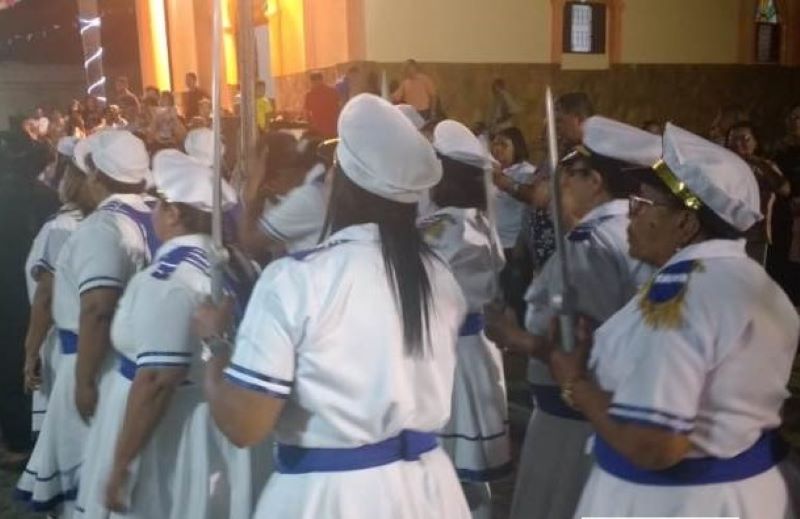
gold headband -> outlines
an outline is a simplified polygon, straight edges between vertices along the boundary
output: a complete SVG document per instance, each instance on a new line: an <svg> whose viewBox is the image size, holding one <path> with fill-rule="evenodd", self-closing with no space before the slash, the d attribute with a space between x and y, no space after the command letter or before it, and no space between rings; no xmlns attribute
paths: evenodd
<svg viewBox="0 0 800 519"><path fill-rule="evenodd" d="M683 181L679 179L676 175L663 160L660 160L652 166L652 170L674 195L678 197L687 208L694 210L700 209L703 204L699 197L693 193Z"/></svg>

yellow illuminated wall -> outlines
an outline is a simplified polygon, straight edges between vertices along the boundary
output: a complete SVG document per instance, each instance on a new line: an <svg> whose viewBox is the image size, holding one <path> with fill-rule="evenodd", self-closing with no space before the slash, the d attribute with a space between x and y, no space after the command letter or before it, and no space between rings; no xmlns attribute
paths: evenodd
<svg viewBox="0 0 800 519"><path fill-rule="evenodd" d="M737 63L739 56L740 1L734 0L626 0L622 28L622 63ZM751 16L756 14L753 8Z"/></svg>
<svg viewBox="0 0 800 519"><path fill-rule="evenodd" d="M275 6L269 14L271 58L272 56L273 75L286 75L304 72L306 68L305 18L304 0L275 0Z"/></svg>
<svg viewBox="0 0 800 519"><path fill-rule="evenodd" d="M422 61L440 62L507 63L545 63L550 61L550 0L404 0L400 1L378 0L363 0L366 32L366 60L382 62L397 62L413 57Z"/></svg>
<svg viewBox="0 0 800 519"><path fill-rule="evenodd" d="M166 16L163 0L136 0L137 27L139 36L139 44L142 78L145 85L153 85L162 90L171 90L171 76L169 64L169 48L167 38Z"/></svg>

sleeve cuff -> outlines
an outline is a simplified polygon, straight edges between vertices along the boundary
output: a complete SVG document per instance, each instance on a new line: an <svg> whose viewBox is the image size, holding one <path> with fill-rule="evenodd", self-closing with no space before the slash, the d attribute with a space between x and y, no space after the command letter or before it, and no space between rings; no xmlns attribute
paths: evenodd
<svg viewBox="0 0 800 519"><path fill-rule="evenodd" d="M125 285L123 281L117 278L108 276L98 276L96 277L88 278L79 285L79 294L82 294L87 291L98 288L114 288L123 289Z"/></svg>
<svg viewBox="0 0 800 519"><path fill-rule="evenodd" d="M145 352L137 356L137 367L144 368L155 368L186 367L190 366L193 354L184 352Z"/></svg>
<svg viewBox="0 0 800 519"><path fill-rule="evenodd" d="M669 430L676 433L687 434L694 430L695 423L695 419L682 417L675 414L651 408L624 404L612 403L609 408L609 415L618 420L626 422L657 427Z"/></svg>
<svg viewBox="0 0 800 519"><path fill-rule="evenodd" d="M230 364L224 371L225 378L230 382L244 388L262 393L277 398L285 399L290 396L293 382L267 376L244 367L234 364Z"/></svg>

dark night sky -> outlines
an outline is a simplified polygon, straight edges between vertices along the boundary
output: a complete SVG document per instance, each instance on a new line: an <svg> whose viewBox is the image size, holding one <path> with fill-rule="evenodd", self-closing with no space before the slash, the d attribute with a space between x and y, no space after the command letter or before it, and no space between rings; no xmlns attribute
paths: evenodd
<svg viewBox="0 0 800 519"><path fill-rule="evenodd" d="M82 64L83 55L77 23L77 0L22 0L18 5L0 12L0 61L6 60L44 64ZM103 19L102 31L105 65L108 71L129 74L133 80L138 76L138 45L134 4L131 0L99 0L101 15ZM48 31L45 36L41 31Z"/></svg>

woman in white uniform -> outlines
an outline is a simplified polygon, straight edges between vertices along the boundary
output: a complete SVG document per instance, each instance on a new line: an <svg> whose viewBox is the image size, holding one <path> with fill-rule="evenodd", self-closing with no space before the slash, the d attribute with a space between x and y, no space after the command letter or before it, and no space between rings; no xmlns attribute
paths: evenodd
<svg viewBox="0 0 800 519"><path fill-rule="evenodd" d="M625 166L651 164L661 156L661 138L619 122L599 117L592 117L585 122L583 144L577 147L562 160L561 182L565 208L569 207L578 224L566 237L565 244L577 312L599 325L625 305L638 289L653 273L653 268L629 257L626 231L629 223L627 197L635 192L638 186L634 178L622 171ZM546 338L550 321L555 315L551 298L560 291L561 283L558 258L552 256L526 292L527 308L525 330L520 329L513 320L491 313L490 333L502 344L512 350L530 355L528 375L535 408L530 420L522 450L512 506L511 518L566 518L572 515L592 465L592 459L585 449L593 429L582 415L567 407L560 398L558 387L550 375L546 362L549 352Z"/></svg>
<svg viewBox="0 0 800 519"><path fill-rule="evenodd" d="M70 516L77 490L90 418L100 397L98 385L102 372L113 368L115 358L110 353L110 326L118 300L131 277L149 262L156 247L157 239L150 230L150 210L141 194L149 176L149 157L142 142L127 131L107 130L96 134L86 140L87 145L76 158L76 163L87 172L87 180L97 209L80 224L64 245L58 257L54 279L53 318L58 329L62 355L40 434L28 465L17 485L16 497L28 503L34 510L54 511L64 504L64 515Z"/></svg>
<svg viewBox="0 0 800 519"><path fill-rule="evenodd" d="M640 196L631 197L630 254L661 269L634 299L596 331L587 370L588 344L569 354L554 352L550 366L562 389L562 397L588 418L597 433L594 450L597 462L584 491L575 516L717 516L768 519L787 519L798 517L790 502L790 487L778 468L788 451L774 430L781 424L779 414L797 345L800 322L786 295L746 253L742 234L760 220L758 185L747 165L733 153L668 123L664 136L663 160L645 172Z"/></svg>
<svg viewBox="0 0 800 519"><path fill-rule="evenodd" d="M465 295L469 312L460 331L457 349L457 359L450 420L440 435L445 450L452 459L474 517L491 517L491 495L488 483L511 473L510 447L507 426L507 408L502 356L496 346L483 333L483 307L499 295L498 276L504 265L504 256L493 224L487 214L487 175L491 172L493 160L470 130L458 122L447 120L436 125L433 144L442 162L443 180L431 190L431 198L438 210L420 222L426 241L436 253L447 261Z"/></svg>
<svg viewBox="0 0 800 519"><path fill-rule="evenodd" d="M429 143L397 109L379 97L363 94L351 99L340 114L338 160L328 220L331 235L315 249L276 261L265 270L256 287L238 333L232 359L219 332L222 312L206 305L195 322L215 353L206 370L206 391L217 425L238 445L252 445L274 429L276 440L276 470L263 492L254 517L376 519L470 518L452 463L438 445L436 435L447 423L451 403L456 341L466 313L463 295L445 263L428 251L415 224L416 206L423 191L438 183L442 170Z"/></svg>
<svg viewBox="0 0 800 519"><path fill-rule="evenodd" d="M155 187L161 198L153 212L154 231L164 244L159 248L153 263L131 280L120 302L112 327L112 340L117 358L115 370L106 371L101 382L102 399L88 435L88 444L93 446L85 455L75 517L101 519L127 507L127 517L206 517L209 484L202 475L214 471L225 472L221 456L215 447L209 418L196 420L201 430L192 435L195 463L190 469L178 462L181 441L203 400L197 370L200 361L192 359L194 338L190 332L190 318L197 303L209 294L210 216L213 178L210 168L176 150L164 150L153 159ZM175 508L174 482L177 475L192 478L199 493ZM224 208L235 202L233 190L224 183ZM214 510L216 516L228 516L225 508ZM115 500L107 503L107 489Z"/></svg>
<svg viewBox="0 0 800 519"><path fill-rule="evenodd" d="M95 208L88 189L85 172L75 165L73 158L76 138L63 137L58 142L59 167L64 169L59 185L59 196L63 204L57 213L43 225L33 242L26 264L26 272L31 311L25 344L26 358L24 369L26 389L32 392L32 430L35 435L39 433L54 380L60 353L56 331L53 327L52 308L53 282L55 267L60 250L85 216Z"/></svg>

